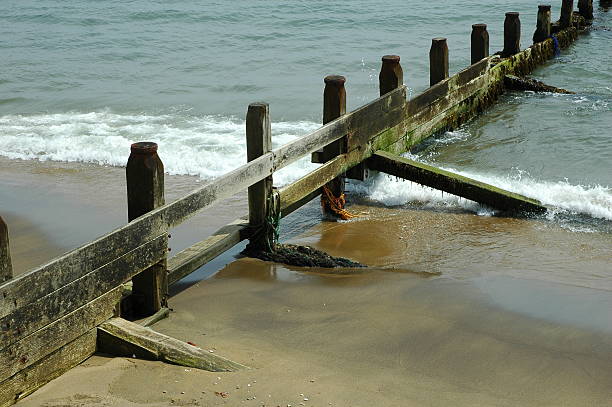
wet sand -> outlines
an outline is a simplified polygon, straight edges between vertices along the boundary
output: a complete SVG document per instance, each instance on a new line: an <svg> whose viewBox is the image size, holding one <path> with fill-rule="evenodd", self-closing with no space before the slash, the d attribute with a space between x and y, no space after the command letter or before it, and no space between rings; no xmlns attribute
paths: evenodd
<svg viewBox="0 0 612 407"><path fill-rule="evenodd" d="M252 367L246 371L220 374L128 358L93 357L19 403L24 406L214 406L330 406L603 406L612 404L612 304L609 235L571 232L542 221L359 206L351 207L362 215L357 221L342 223L318 222L316 202L286 219L291 243L306 244L371 265L372 269L352 275L328 273L324 270L292 269L247 258L231 262L231 254L216 264L230 263L212 278L184 285L169 302L174 311L169 318L155 325L155 329ZM83 204L70 212L70 226L76 230L70 244L100 234L125 221L123 170L105 169L92 179L105 180L104 186L86 187L90 181L77 173L66 175L54 190L46 192L49 205L40 208L46 216L56 210L65 211L58 196ZM244 199L236 199L205 213L172 240L184 244L242 213ZM34 178L26 193L45 189L39 177L24 170L13 176L24 182ZM38 228L50 230L59 220L34 221ZM58 231L51 233L50 242L64 242ZM27 202L16 188L13 202ZM10 190L4 171L1 191ZM17 203L11 212L21 217Z"/></svg>
<svg viewBox="0 0 612 407"><path fill-rule="evenodd" d="M7 222L15 276L44 263L66 252L81 246L127 223L127 200L124 168L98 166L93 164L10 160L0 157L0 213ZM169 243L173 254L206 237L222 226L247 213L245 193L216 205L174 229ZM166 175L166 201L169 202L183 196L201 184L196 177ZM214 263L218 270L221 263ZM224 261L231 259L227 256Z"/></svg>
<svg viewBox="0 0 612 407"><path fill-rule="evenodd" d="M191 287L172 299L173 312L170 318L156 325L156 330L193 343L250 366L250 370L234 373L211 373L153 362L97 356L46 386L20 404L25 406L130 405L174 405L205 406L219 405L282 406L397 406L605 406L612 400L612 333L609 325L589 328L507 309L491 300L491 291L473 281L381 271L346 277L296 272L255 260L243 259L230 265L212 279ZM519 295L524 288L563 305L565 298L579 297L592 300L582 317L610 311L609 292L592 294L593 290L550 283L535 289L530 281L497 276L491 283L509 287L509 295Z"/></svg>

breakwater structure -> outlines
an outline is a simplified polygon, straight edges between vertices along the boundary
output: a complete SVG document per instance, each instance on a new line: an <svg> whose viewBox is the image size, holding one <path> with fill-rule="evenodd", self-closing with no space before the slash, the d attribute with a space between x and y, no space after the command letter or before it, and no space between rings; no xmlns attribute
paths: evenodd
<svg viewBox="0 0 612 407"><path fill-rule="evenodd" d="M579 0L577 13L572 0L563 0L559 20L551 21L551 5L539 6L533 46L520 50L521 23L519 13L506 13L504 25L504 49L493 55L489 55L489 36L485 24L474 24L471 35L471 66L450 77L448 47L445 38L433 38L430 53L430 88L408 101L399 55L383 56L379 80L381 97L351 112L346 112L345 77L334 75L325 77L322 127L308 135L272 150L269 106L265 103L249 104L246 120L247 163L171 203L164 202L164 170L155 144L146 142L133 144L126 169L129 224L124 226L33 270L17 276L12 273L8 227L0 217L0 406L11 405L83 361L96 352L122 356L134 356L214 371L235 371L247 367L189 344L156 332L147 326L168 315L168 287L242 241L249 239L249 251L274 251L276 227L281 218L321 195L323 210L331 216L344 216L344 178L364 179L370 170L384 172L483 203L508 213L539 213L547 210L540 202L490 185L400 157L424 139L457 127L479 114L496 101L510 83L515 83L577 39L593 17L593 0ZM213 203L227 198L248 188L249 213L220 229L211 236L168 259L168 231ZM307 155L321 166L290 185L278 189L273 186L273 173Z"/></svg>

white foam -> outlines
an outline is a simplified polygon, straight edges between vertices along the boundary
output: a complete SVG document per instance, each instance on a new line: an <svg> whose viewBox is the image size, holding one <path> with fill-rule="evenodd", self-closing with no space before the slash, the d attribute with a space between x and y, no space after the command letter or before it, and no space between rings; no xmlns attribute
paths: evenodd
<svg viewBox="0 0 612 407"><path fill-rule="evenodd" d="M512 173L507 175L480 173L459 170L452 168L443 169L520 194L537 199L545 205L556 208L548 214L553 217L558 213L585 214L595 218L612 220L612 188L606 186L596 185L587 186L571 184L567 181L557 182L535 180L528 173L514 168ZM354 186L357 191L367 194L370 198L390 206L394 206L414 203L428 207L450 208L454 207L463 209L483 215L493 215L493 211L472 201L467 200L407 181L400 180L386 175L382 174L365 182ZM417 156L406 154L411 159L428 163Z"/></svg>
<svg viewBox="0 0 612 407"><path fill-rule="evenodd" d="M131 144L140 141L152 141L159 144L159 153L169 174L194 175L207 179L226 173L246 162L245 121L237 118L205 115L199 116L187 115L183 112L157 115L141 114L128 115L103 111L87 113L69 113L26 115L9 115L0 117L0 155L10 158L96 163L101 165L124 166L128 158ZM272 122L274 148L321 127L317 123L300 121L296 122ZM275 174L275 183L281 185L292 181L316 167L305 158Z"/></svg>

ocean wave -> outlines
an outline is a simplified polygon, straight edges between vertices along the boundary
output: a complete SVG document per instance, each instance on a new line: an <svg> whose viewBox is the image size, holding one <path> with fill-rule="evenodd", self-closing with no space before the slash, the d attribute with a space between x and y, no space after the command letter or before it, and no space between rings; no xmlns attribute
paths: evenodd
<svg viewBox="0 0 612 407"><path fill-rule="evenodd" d="M163 161L167 173L178 175L193 175L208 179L222 175L246 162L245 120L234 117L203 115L199 116L187 115L183 112L174 112L166 114L119 114L108 111L84 113L68 113L25 115L8 115L0 117L0 155L13 159L42 160L95 163L101 165L122 166L126 164L132 142L151 141L159 143L159 154ZM287 143L320 127L317 123L305 121L277 122L272 124L273 146L277 147ZM291 182L316 167L307 157L275 173L275 183L281 185Z"/></svg>
<svg viewBox="0 0 612 407"><path fill-rule="evenodd" d="M599 219L612 220L612 187L599 185L573 185L566 180L557 182L535 179L526 172L514 168L510 174L503 175L460 170L453 168L440 168L526 196L539 200L545 205L552 208L548 215L551 219L561 214L582 214ZM458 208L484 215L491 215L496 212L478 203L411 182L398 179L394 177L382 174L354 187L356 191L365 194L370 198L390 206L396 206L415 203L425 207L444 208ZM408 158L430 164L417 155L405 154Z"/></svg>

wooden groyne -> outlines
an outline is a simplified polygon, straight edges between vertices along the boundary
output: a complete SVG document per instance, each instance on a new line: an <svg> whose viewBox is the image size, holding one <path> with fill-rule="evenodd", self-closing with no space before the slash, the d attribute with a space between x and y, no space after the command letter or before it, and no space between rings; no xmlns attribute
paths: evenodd
<svg viewBox="0 0 612 407"><path fill-rule="evenodd" d="M25 274L12 277L7 225L0 219L0 406L11 405L98 351L119 355L132 354L212 370L232 370L245 368L238 363L199 350L126 320L129 315L140 317L167 315L168 287L241 241L249 238L252 247L266 251L275 240L274 229L280 219L326 191L332 194L333 203L323 202L332 216L343 198L345 176L362 180L369 169L383 171L507 210L540 211L546 209L537 201L398 157L426 138L457 127L485 110L504 90L504 79L506 75L523 76L555 55L557 44L562 48L572 43L585 24L593 1L581 2L580 15L572 13L571 1L563 0L564 9L558 23L550 23L550 7L541 7L538 17L536 44L520 51L520 20L517 13L508 13L504 27L504 50L490 57L488 33L484 24L474 24L471 36L471 66L450 77L448 71L448 46L443 38L433 39L430 55L431 87L411 100L406 100L406 88L399 56L383 56L380 77L380 97L351 112L346 112L345 77L326 76L324 95L324 126L306 136L273 150L271 146L270 113L267 103L253 103L248 108L246 127L248 163L207 183L184 197L170 203L164 203L163 166L154 143L133 144L127 167L128 224ZM168 259L168 231L209 206L247 189L249 197L249 213L224 227L202 241ZM295 182L280 189L273 188L273 173L308 155L323 165Z"/></svg>

